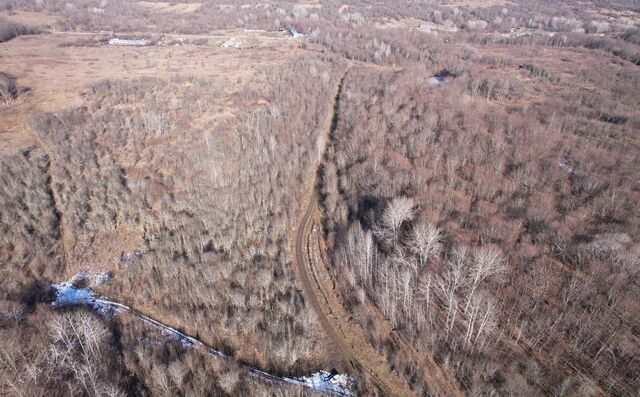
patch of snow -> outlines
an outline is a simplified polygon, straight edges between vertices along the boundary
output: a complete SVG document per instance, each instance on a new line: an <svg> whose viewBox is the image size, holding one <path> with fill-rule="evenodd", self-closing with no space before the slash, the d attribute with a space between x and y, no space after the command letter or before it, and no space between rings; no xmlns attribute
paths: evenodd
<svg viewBox="0 0 640 397"><path fill-rule="evenodd" d="M446 74L437 74L430 77L426 80L427 84L431 85L432 86L439 86L447 82L449 75L445 73Z"/></svg>
<svg viewBox="0 0 640 397"><path fill-rule="evenodd" d="M138 259L142 256L140 252L136 250L137 251L132 251L125 253L123 253L120 257L120 262L122 263L136 259Z"/></svg>
<svg viewBox="0 0 640 397"><path fill-rule="evenodd" d="M423 22L419 24L417 28L427 33L435 33L438 31L455 33L459 30L451 20L446 20L444 25L440 24L437 24L429 22Z"/></svg>
<svg viewBox="0 0 640 397"><path fill-rule="evenodd" d="M299 378L299 380L307 384L310 389L327 392L343 396L352 396L355 383L354 378L348 375L340 374L335 371L330 372L324 371L320 371L308 376Z"/></svg>
<svg viewBox="0 0 640 397"><path fill-rule="evenodd" d="M73 276L70 281L74 286L80 283L87 283L89 287L95 287L103 284L112 280L113 276L108 273L104 272L93 273L89 269L82 272Z"/></svg>
<svg viewBox="0 0 640 397"><path fill-rule="evenodd" d="M108 43L109 45L130 46L146 46L150 44L150 40L140 39L127 39L111 38Z"/></svg>
<svg viewBox="0 0 640 397"><path fill-rule="evenodd" d="M79 305L88 305L102 315L121 312L128 312L147 324L167 335L181 342L186 349L196 346L205 348L208 353L216 357L232 360L235 360L221 352L207 346L199 340L184 334L176 329L161 323L140 313L125 305L100 298L96 298L93 292L88 288L80 288L74 285L74 282L86 282L90 277L90 273L86 271L75 276L69 281L51 285L56 293L56 299L51 305L55 308L60 308ZM272 383L291 384L330 394L342 396L352 396L355 383L354 378L348 375L340 374L335 371L320 371L308 376L298 377L282 377L270 374L237 361L238 365L246 369L252 376ZM100 272L93 278L104 279L112 279L109 275Z"/></svg>
<svg viewBox="0 0 640 397"><path fill-rule="evenodd" d="M443 76L436 75L428 78L427 81L428 84L434 86L438 86L444 83L445 79Z"/></svg>
<svg viewBox="0 0 640 397"><path fill-rule="evenodd" d="M67 306L81 305L85 304L92 305L95 301L93 294L93 292L87 289L75 287L70 281L58 284L53 284L52 286L56 292L56 298L52 305L56 308Z"/></svg>
<svg viewBox="0 0 640 397"><path fill-rule="evenodd" d="M90 288L97 286L112 280L112 276L107 273L100 272L92 275L90 271L86 270L73 276L69 281L56 284L51 284L56 294L56 298L52 304L53 308L60 308L69 306L84 305L88 305L98 312L103 315L122 309L121 305L116 304L96 298ZM88 287L84 288L77 286L84 283ZM129 309L125 305L124 308Z"/></svg>
<svg viewBox="0 0 640 397"><path fill-rule="evenodd" d="M93 277L92 286L98 286L108 282L112 280L114 278L111 274L103 272L99 272L101 273L95 273Z"/></svg>
<svg viewBox="0 0 640 397"><path fill-rule="evenodd" d="M311 375L297 378L281 377L276 376L254 368L245 367L253 377L266 380L272 383L277 383L290 384L308 388L315 391L340 396L350 396L354 395L354 389L355 381L353 377L335 372L320 371Z"/></svg>
<svg viewBox="0 0 640 397"><path fill-rule="evenodd" d="M223 48L240 48L241 42L239 39L234 37L224 42L221 46Z"/></svg>
<svg viewBox="0 0 640 397"><path fill-rule="evenodd" d="M52 305L55 308L61 308L70 306L85 305L91 306L95 310L102 315L107 315L120 309L111 304L111 302L96 299L93 292L87 288L80 288L74 285L70 281L58 284L52 284L52 286L56 292L56 298Z"/></svg>

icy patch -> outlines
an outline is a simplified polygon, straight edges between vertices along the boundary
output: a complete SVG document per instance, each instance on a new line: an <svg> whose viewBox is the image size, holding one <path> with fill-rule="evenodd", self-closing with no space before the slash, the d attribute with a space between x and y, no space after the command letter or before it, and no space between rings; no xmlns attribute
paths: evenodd
<svg viewBox="0 0 640 397"><path fill-rule="evenodd" d="M122 309L128 311L136 316L144 322L150 325L156 329L180 342L185 348L190 348L196 346L206 346L201 341L186 335L176 329L161 323L135 311L128 307L123 305L117 304L113 302L107 302L111 305L118 305ZM209 352L217 356L224 356L223 354L212 349L208 349Z"/></svg>
<svg viewBox="0 0 640 397"><path fill-rule="evenodd" d="M445 81L445 77L440 75L437 75L430 77L426 80L429 85L436 86L442 85Z"/></svg>
<svg viewBox="0 0 640 397"><path fill-rule="evenodd" d="M81 273L75 275L71 278L70 283L76 285L82 283L86 283L90 287L96 287L112 280L114 278L111 274L103 272L94 273L88 270L86 270Z"/></svg>
<svg viewBox="0 0 640 397"><path fill-rule="evenodd" d="M221 47L226 48L240 48L241 44L241 41L237 38L234 37L224 42L221 46Z"/></svg>
<svg viewBox="0 0 640 397"><path fill-rule="evenodd" d="M56 292L56 298L52 305L55 309L64 307L80 305L88 305L102 315L106 315L118 310L119 308L107 301L96 299L92 291L86 288L81 288L77 287L70 282L64 282L66 283L52 284L52 286Z"/></svg>
<svg viewBox="0 0 640 397"><path fill-rule="evenodd" d="M96 302L93 294L90 290L76 287L70 282L67 282L59 284L53 284L52 286L56 291L56 299L52 305L56 308L67 306L79 305L86 304L91 305Z"/></svg>
<svg viewBox="0 0 640 397"><path fill-rule="evenodd" d="M251 375L257 378L268 381L272 383L290 384L308 388L315 391L333 395L344 396L350 396L355 395L354 391L355 387L355 381L353 377L346 375L337 373L336 371L329 372L325 371L320 371L310 375L296 378L280 377L267 373L263 371L240 364L248 370Z"/></svg>
<svg viewBox="0 0 640 397"><path fill-rule="evenodd" d="M348 375L340 374L335 371L330 372L324 371L319 371L307 377L298 378L310 388L314 390L327 392L343 396L352 396L355 383L354 378Z"/></svg>
<svg viewBox="0 0 640 397"><path fill-rule="evenodd" d="M57 284L52 284L52 288L55 290L56 298L52 305L55 308L60 308L68 306L85 305L93 306L93 309L104 315L110 312L128 307L122 305L96 298L90 288L97 286L109 281L113 278L110 274L101 272L93 274L89 271L85 271L75 275L69 281ZM86 288L78 287L77 284L87 285Z"/></svg>
<svg viewBox="0 0 640 397"><path fill-rule="evenodd" d="M150 40L138 39L129 39L111 38L108 43L109 45L130 46L146 46L150 44Z"/></svg>
<svg viewBox="0 0 640 397"><path fill-rule="evenodd" d="M127 312L133 315L143 322L151 326L162 333L179 341L185 348L202 347L211 355L236 362L239 366L246 369L254 377L276 384L290 384L308 388L312 390L329 394L343 396L349 396L354 395L355 382L354 378L348 375L340 374L335 371L320 371L308 376L298 377L282 377L271 374L237 361L233 358L204 344L202 341L184 334L178 330L146 316L125 305L100 298L96 298L93 292L88 288L77 287L74 283L90 281L97 285L102 282L111 280L111 276L101 272L91 277L91 273L87 271L74 276L70 281L51 285L56 293L56 299L51 305L55 308L60 308L79 305L86 305L90 306L99 313L104 315L122 312Z"/></svg>

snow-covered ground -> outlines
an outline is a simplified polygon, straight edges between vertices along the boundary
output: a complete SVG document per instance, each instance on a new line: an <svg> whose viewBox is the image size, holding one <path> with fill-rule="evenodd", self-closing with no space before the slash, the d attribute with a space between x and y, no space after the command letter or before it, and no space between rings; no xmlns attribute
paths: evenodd
<svg viewBox="0 0 640 397"><path fill-rule="evenodd" d="M222 44L221 47L226 48L240 48L241 46L241 41L237 38L234 37L234 38L229 39Z"/></svg>
<svg viewBox="0 0 640 397"><path fill-rule="evenodd" d="M427 83L432 86L439 86L443 84L446 80L446 76L439 75L435 75L428 78L427 79Z"/></svg>
<svg viewBox="0 0 640 397"><path fill-rule="evenodd" d="M109 315L121 312L127 312L135 316L142 321L157 329L166 335L176 338L186 347L198 346L207 350L208 354L225 359L234 360L221 352L209 347L199 340L189 336L175 329L150 318L123 304L96 297L94 293L90 288L111 280L110 276L104 273L92 274L88 271L75 276L69 281L51 285L56 292L56 299L52 304L54 308L59 308L80 305L88 305L102 315ZM292 384L308 388L312 390L340 396L349 396L354 395L355 380L351 376L335 372L319 371L308 376L298 377L281 377L260 370L238 362L238 365L248 370L251 376L273 383ZM83 289L75 285L81 282L88 283L89 287Z"/></svg>
<svg viewBox="0 0 640 397"><path fill-rule="evenodd" d="M56 292L56 299L53 303L54 308L58 308L68 306L87 304L88 305L94 305L95 301L93 294L90 290L76 287L70 282L65 282L58 284L53 284L52 286Z"/></svg>
<svg viewBox="0 0 640 397"><path fill-rule="evenodd" d="M110 274L102 272L95 273L85 270L85 271L74 276L71 280L71 282L76 284L82 282L86 282L90 288L98 286L112 280L112 276Z"/></svg>
<svg viewBox="0 0 640 397"><path fill-rule="evenodd" d="M321 390L334 393L340 395L351 395L351 390L354 390L354 380L351 376L334 372L320 371L306 377L298 378L300 380L304 382L307 387L316 390Z"/></svg>
<svg viewBox="0 0 640 397"><path fill-rule="evenodd" d="M150 44L150 40L140 39L127 39L113 38L109 40L108 44L110 45L131 46L146 46Z"/></svg>

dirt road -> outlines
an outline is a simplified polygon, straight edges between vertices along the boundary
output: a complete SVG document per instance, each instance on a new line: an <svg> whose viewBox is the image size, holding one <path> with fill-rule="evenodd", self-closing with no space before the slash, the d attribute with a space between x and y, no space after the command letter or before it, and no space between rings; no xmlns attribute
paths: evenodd
<svg viewBox="0 0 640 397"><path fill-rule="evenodd" d="M365 372L371 379L387 396L410 396L415 395L401 377L392 372L386 359L379 354L368 341L362 329L349 321L349 315L336 296L332 291L333 285L329 273L320 257L319 248L312 243L319 241L311 238L312 234L320 231L318 203L315 188L317 165L312 170L306 202L307 204L297 229L294 248L297 274L302 284L306 297L315 310L325 331L338 347L345 370L351 368ZM336 125L338 114L339 103L343 82L348 72L348 68L338 83L332 114L328 119L324 132L326 143Z"/></svg>
<svg viewBox="0 0 640 397"><path fill-rule="evenodd" d="M331 276L324 247L322 224L322 215L319 208L316 190L316 176L320 158L313 168L310 177L304 211L297 227L294 246L296 271L303 287L305 296L314 308L326 333L338 346L344 370L354 369L364 371L384 394L390 396L411 396L416 394L399 374L392 371L387 360L370 344L363 329L353 321L340 299ZM424 379L428 382L432 395L443 396L464 396L452 375L447 373L437 365L431 356L423 357L393 329L380 313L380 318L392 343L421 368ZM340 99L344 81L351 67L349 67L338 83L333 108L324 130L325 144L330 139L337 125Z"/></svg>
<svg viewBox="0 0 640 397"><path fill-rule="evenodd" d="M316 196L313 195L305 212L296 237L296 263L298 267L298 273L303 285L305 296L311 303L315 310L325 331L338 346L345 369L352 368L365 372L378 387L388 396L410 396L415 395L403 379L392 371L386 359L379 354L368 341L364 332L359 326L349 320L349 315L346 310L333 292L333 283L329 275L328 269L318 269L324 266L318 248L313 246L317 241L310 236L320 231L319 215Z"/></svg>

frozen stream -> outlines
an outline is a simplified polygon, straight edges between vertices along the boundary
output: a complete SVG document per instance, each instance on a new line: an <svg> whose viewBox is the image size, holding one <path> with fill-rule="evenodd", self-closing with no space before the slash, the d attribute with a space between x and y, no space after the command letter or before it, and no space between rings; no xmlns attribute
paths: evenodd
<svg viewBox="0 0 640 397"><path fill-rule="evenodd" d="M312 390L334 395L345 396L353 395L354 378L350 376L333 372L320 371L308 376L298 377L286 377L276 376L236 361L231 357L206 345L202 342L175 329L150 318L125 305L98 297L88 288L79 288L74 285L72 281L52 285L56 293L56 299L52 304L54 308L58 308L81 305L90 306L99 313L103 315L111 313L128 312L142 321L163 332L174 337L188 347L198 346L204 348L210 355L234 361L240 366L244 368L254 377L278 384L290 384L308 388ZM76 276L73 280L87 280L87 273ZM110 279L105 276L96 276L94 280L100 280L97 284Z"/></svg>

